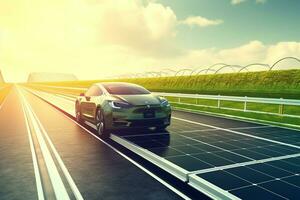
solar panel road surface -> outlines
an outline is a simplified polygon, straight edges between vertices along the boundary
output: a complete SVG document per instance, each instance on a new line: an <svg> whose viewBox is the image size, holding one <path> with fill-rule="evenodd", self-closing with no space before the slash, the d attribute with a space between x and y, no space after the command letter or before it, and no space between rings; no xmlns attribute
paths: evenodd
<svg viewBox="0 0 300 200"><path fill-rule="evenodd" d="M212 198L219 199L299 199L300 195L300 131L261 124L260 124L201 114L196 114L180 111L173 111L172 124L166 132L143 131L135 132L118 132L112 134L111 139L165 170L205 194ZM58 107L72 114L73 103L72 100L52 95L51 100L49 94L39 93L36 94Z"/></svg>

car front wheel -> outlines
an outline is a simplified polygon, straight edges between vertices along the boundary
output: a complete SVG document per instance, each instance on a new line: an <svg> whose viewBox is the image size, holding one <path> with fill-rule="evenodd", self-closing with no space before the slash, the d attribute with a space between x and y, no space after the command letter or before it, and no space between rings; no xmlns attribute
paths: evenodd
<svg viewBox="0 0 300 200"><path fill-rule="evenodd" d="M109 134L107 130L105 125L105 121L104 116L100 109L97 111L96 118L96 123L97 131L98 135L102 138L106 138L110 135Z"/></svg>
<svg viewBox="0 0 300 200"><path fill-rule="evenodd" d="M81 112L78 104L76 104L75 110L76 120L78 123L82 123L83 121L81 116Z"/></svg>

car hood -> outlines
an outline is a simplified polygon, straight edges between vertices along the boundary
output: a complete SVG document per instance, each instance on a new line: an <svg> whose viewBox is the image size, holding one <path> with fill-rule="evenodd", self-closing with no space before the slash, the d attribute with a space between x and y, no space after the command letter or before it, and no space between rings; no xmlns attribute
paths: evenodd
<svg viewBox="0 0 300 200"><path fill-rule="evenodd" d="M133 105L155 105L160 104L160 101L158 97L152 94L144 94L142 95L118 95L114 96L114 97L125 101Z"/></svg>

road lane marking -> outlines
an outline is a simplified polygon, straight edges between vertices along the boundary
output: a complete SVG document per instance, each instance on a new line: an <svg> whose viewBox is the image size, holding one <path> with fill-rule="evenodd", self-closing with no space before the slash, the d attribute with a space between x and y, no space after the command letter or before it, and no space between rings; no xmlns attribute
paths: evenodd
<svg viewBox="0 0 300 200"><path fill-rule="evenodd" d="M180 191L150 171L120 151L100 138L95 134L80 124L75 121L74 119L67 115L64 115L65 117L77 125L84 130L93 137L103 143L117 153L133 164L140 169L160 183L169 189L182 198L188 200L192 198L190 198ZM61 107L59 106L54 104L40 95L36 93L31 90L27 90L30 92L38 96L56 107ZM60 99L63 97L55 97ZM59 109L64 109L62 108L61 108Z"/></svg>
<svg viewBox="0 0 300 200"><path fill-rule="evenodd" d="M256 164L266 163L268 162L282 160L290 158L295 158L300 157L300 153L296 153L298 154L294 154L288 155L275 157L264 159L258 160L254 160L246 162L232 164L223 166L206 169L201 170L197 170L193 171L190 173L188 174L200 174L205 173L222 170L228 169L245 166Z"/></svg>
<svg viewBox="0 0 300 200"><path fill-rule="evenodd" d="M272 125L273 127L277 127L282 129L286 129L296 131L300 132L299 131L300 125L284 123L272 121L257 119L247 117L243 117L234 115L225 114L213 112L211 112L199 110L185 108L175 107L174 105L173 110L176 111L188 113L196 114L200 115L209 116L217 118L222 118L231 120L236 121L251 123L259 124L264 125Z"/></svg>
<svg viewBox="0 0 300 200"><path fill-rule="evenodd" d="M287 158L290 157L295 157L300 155L288 155ZM220 130L219 126L217 130ZM279 158L282 159L284 158ZM258 139L260 139L259 137ZM265 139L264 137L263 139ZM285 143L284 142L284 144L285 144ZM271 159L272 159L272 158L271 157ZM205 185L206 185L206 184L205 183Z"/></svg>
<svg viewBox="0 0 300 200"><path fill-rule="evenodd" d="M63 116L67 117L70 120L88 133L96 139L103 143L109 147L117 153L129 161L136 166L149 175L162 184L175 193L184 199L188 200L190 198L165 181L157 176L153 173L148 170L141 165L130 158L114 147L98 137L98 136L80 124L70 117L66 115Z"/></svg>
<svg viewBox="0 0 300 200"><path fill-rule="evenodd" d="M193 124L197 124L198 125L204 126L215 129L236 134L245 136L250 137L257 139L266 141L274 143L291 147L295 148L300 149L300 146L298 146L282 142L276 141L274 140L261 137L247 134L247 133L240 132L228 129L215 126L202 123L185 119L176 117L172 117L172 119L178 120L186 122Z"/></svg>
<svg viewBox="0 0 300 200"><path fill-rule="evenodd" d="M56 86L49 85L37 84L31 84L29 85L40 87L46 87L50 88L65 89L75 90L84 91L88 89L89 88L83 87L70 87Z"/></svg>
<svg viewBox="0 0 300 200"><path fill-rule="evenodd" d="M212 188L209 186L204 187L203 185L203 188L199 190L210 197L216 197L220 199L238 199L238 198L231 194L215 186ZM57 107L65 112L69 112L64 110L67 109L63 107L61 107L61 104L66 105L60 101L65 100L64 98L55 96L56 98L56 104L53 104L55 103L48 101L50 100L44 97L46 96L43 97L35 92L30 91L34 94L35 94L49 103ZM85 130L90 134L97 139L101 141L109 146L117 152L119 151L101 139L93 133L88 130L84 127L78 123L73 119L67 115L64 115L68 118ZM181 192L174 188L177 191L171 190L175 192L179 195ZM188 173L186 173L186 176L188 182L189 180ZM57 99L59 99L60 103L57 103ZM125 156L120 152L123 157ZM71 114L71 116L74 116L74 114ZM128 149L132 151L132 149L130 148ZM124 158L128 159L127 156ZM139 155L142 155L138 153L136 153ZM122 145L124 146L123 142ZM71 103L70 100L69 103Z"/></svg>
<svg viewBox="0 0 300 200"><path fill-rule="evenodd" d="M252 126L246 127L239 127L229 128L227 129L234 130L243 130L256 129L271 128L275 127L271 125L266 125L264 126L256 126L250 127Z"/></svg>
<svg viewBox="0 0 300 200"><path fill-rule="evenodd" d="M23 102L21 102L23 113L25 121L27 131L29 139L30 148L32 157L34 171L36 184L37 191L38 195L38 199L40 200L44 200L45 199L44 196L42 184L41 178L38 165L36 154L33 142L32 135L32 134L29 127L29 122L27 118L26 112L24 107Z"/></svg>
<svg viewBox="0 0 300 200"><path fill-rule="evenodd" d="M83 198L73 179L70 174L68 170L64 164L59 154L53 144L45 129L38 118L35 112L32 110L33 115L35 116L36 120L38 123L41 129L41 130L46 138L58 163L66 178L77 200L83 200Z"/></svg>
<svg viewBox="0 0 300 200"><path fill-rule="evenodd" d="M54 94L57 96L64 98L73 102L76 100L76 96L72 97L60 94Z"/></svg>
<svg viewBox="0 0 300 200"><path fill-rule="evenodd" d="M45 162L47 170L49 174L49 175L55 195L57 199L70 200L69 196L66 189L60 176L57 168L45 141L41 132L38 124L35 119L34 115L33 115L29 104L22 93L20 93L21 96L24 103L24 105L33 128L37 137L38 142Z"/></svg>
<svg viewBox="0 0 300 200"><path fill-rule="evenodd" d="M250 127L252 126L246 127L237 127L229 128L227 129L234 130L241 130L256 129L269 128L274 127L270 125L266 125L264 126L254 126ZM210 128L208 129L201 129L193 130L179 131L183 133L189 133L200 132L215 131L219 129L214 129Z"/></svg>

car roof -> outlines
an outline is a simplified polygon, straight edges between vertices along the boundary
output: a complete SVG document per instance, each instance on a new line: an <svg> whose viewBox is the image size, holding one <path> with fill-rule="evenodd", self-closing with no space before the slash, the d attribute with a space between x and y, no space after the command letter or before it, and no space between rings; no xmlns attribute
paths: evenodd
<svg viewBox="0 0 300 200"><path fill-rule="evenodd" d="M131 83L125 82L101 82L93 84L96 85L101 86L110 85L130 85L139 86L139 85Z"/></svg>

